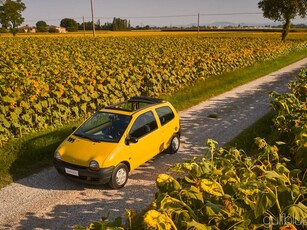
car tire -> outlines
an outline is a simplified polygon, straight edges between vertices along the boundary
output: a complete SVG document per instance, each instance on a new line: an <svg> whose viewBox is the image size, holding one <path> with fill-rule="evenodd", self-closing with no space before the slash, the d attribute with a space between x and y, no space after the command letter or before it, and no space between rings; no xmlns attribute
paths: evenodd
<svg viewBox="0 0 307 230"><path fill-rule="evenodd" d="M172 139L169 147L168 151L170 154L174 154L179 150L180 144L180 138L178 134L175 134Z"/></svg>
<svg viewBox="0 0 307 230"><path fill-rule="evenodd" d="M126 183L128 179L129 171L127 165L121 163L117 165L113 171L112 174L111 178L109 182L109 186L114 189L118 189L124 186Z"/></svg>

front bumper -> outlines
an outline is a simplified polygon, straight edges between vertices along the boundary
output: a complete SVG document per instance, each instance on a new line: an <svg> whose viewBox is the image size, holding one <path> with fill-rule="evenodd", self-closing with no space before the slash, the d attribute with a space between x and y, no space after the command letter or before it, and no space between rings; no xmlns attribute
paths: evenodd
<svg viewBox="0 0 307 230"><path fill-rule="evenodd" d="M107 168L101 168L100 170L96 171L91 170L87 167L86 167L70 164L66 162L60 161L53 159L53 163L55 167L60 174L72 179L73 180L80 181L89 184L105 184L109 182L111 178L113 170L115 168L114 166ZM66 172L69 171L77 172L77 175L73 175Z"/></svg>

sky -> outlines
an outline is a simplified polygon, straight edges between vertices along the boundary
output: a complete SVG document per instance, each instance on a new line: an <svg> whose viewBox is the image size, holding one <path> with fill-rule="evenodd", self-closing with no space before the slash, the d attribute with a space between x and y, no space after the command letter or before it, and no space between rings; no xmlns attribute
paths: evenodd
<svg viewBox="0 0 307 230"><path fill-rule="evenodd" d="M171 26L185 26L198 23L198 14L200 14L199 20L201 25L209 25L215 22L230 22L238 24L261 24L266 25L274 23L272 20L266 19L262 16L262 12L258 7L259 0L108 0L92 0L93 4L95 21L100 20L101 24L112 21L114 17L130 20L132 26ZM36 22L41 20L46 21L48 25L52 25L59 26L62 18L71 18L82 24L83 16L86 21L91 21L91 7L90 0L23 0L27 8L22 14L25 19L23 25L35 26ZM307 24L307 19L296 18L293 22L297 24L302 23Z"/></svg>

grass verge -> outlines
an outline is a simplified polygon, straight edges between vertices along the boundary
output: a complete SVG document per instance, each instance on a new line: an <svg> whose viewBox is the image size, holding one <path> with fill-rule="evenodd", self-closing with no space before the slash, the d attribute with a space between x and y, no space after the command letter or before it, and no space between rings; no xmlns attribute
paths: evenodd
<svg viewBox="0 0 307 230"><path fill-rule="evenodd" d="M45 168L52 165L52 156L56 148L64 138L68 136L72 127L76 125L77 121L75 124L68 124L63 127L59 127L30 135L28 135L18 139L12 140L2 148L0 150L0 188L3 188L12 182L24 177L28 176ZM178 92L171 96L165 96L164 98L170 101L179 111L187 108L211 97L227 91L233 88L263 76L306 57L307 49L283 56L275 60L258 63L249 67L201 81ZM240 148L246 149L247 142L242 141L242 147L237 144ZM259 136L263 136L262 132Z"/></svg>
<svg viewBox="0 0 307 230"><path fill-rule="evenodd" d="M2 188L14 181L23 178L39 171L46 167L51 166L52 162L52 157L55 150L60 143L68 136L72 129L76 124L68 124L62 127L58 127L44 131L33 134L26 135L20 138L12 140L2 148L0 150L0 188Z"/></svg>

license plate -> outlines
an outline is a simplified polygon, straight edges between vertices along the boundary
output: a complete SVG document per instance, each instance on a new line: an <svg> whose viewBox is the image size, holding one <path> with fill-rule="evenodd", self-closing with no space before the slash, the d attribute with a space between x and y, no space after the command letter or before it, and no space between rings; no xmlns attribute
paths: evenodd
<svg viewBox="0 0 307 230"><path fill-rule="evenodd" d="M79 176L79 174L77 170L73 170L71 169L65 168L65 172L68 174L76 176Z"/></svg>

